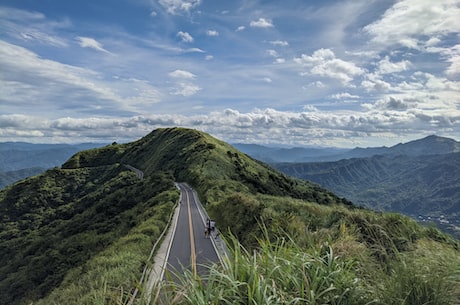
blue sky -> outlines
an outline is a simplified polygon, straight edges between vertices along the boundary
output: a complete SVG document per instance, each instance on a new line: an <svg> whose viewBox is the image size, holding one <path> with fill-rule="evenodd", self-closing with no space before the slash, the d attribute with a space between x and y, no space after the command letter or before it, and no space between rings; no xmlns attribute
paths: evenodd
<svg viewBox="0 0 460 305"><path fill-rule="evenodd" d="M371 0L317 1L295 0L276 1L204 0L103 0L94 1L21 0L0 0L0 141L24 141L40 143L133 141L160 127L180 126L199 129L230 143L282 144L300 146L318 145L343 147L392 145L433 134L460 139L460 1L456 0Z"/></svg>

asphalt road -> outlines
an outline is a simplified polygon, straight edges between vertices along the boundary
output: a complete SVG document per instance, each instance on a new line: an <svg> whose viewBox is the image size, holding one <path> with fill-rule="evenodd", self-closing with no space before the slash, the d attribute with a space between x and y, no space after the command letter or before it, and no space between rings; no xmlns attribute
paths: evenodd
<svg viewBox="0 0 460 305"><path fill-rule="evenodd" d="M205 238L205 226L206 216L203 208L197 197L194 193L192 189L185 184L178 184L181 191L181 202L176 227L168 256L165 276L171 276L175 278L174 274L180 274L184 272L184 268L191 270L194 274L203 275L206 271L205 265L211 263L218 262L219 258L212 237Z"/></svg>

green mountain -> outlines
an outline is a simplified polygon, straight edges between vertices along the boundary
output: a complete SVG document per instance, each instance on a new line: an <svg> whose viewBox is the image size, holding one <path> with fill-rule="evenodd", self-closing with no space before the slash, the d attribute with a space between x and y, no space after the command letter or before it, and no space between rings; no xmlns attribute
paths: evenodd
<svg viewBox="0 0 460 305"><path fill-rule="evenodd" d="M355 206L350 202L313 183L288 176L240 152L228 144L196 130L177 128L157 129L138 141L121 145L114 144L77 153L59 168L51 169L40 175L19 181L0 192L0 304L120 304L125 302L127 294L136 286L153 244L159 239L169 220L179 195L173 181L187 182L195 188L222 232L234 235L245 249L259 251L261 239L276 240L277 236L285 236L296 242L298 254L314 249L318 255L324 255L325 245L334 251L349 268L338 277L343 284L343 297L367 300L379 297L385 302L385 291L396 292L389 288L393 274L429 275L434 279L439 279L434 295L453 299L458 291L458 282L449 276L459 264L458 242L434 228L424 228L402 215L375 213ZM416 266L425 264L432 247L437 249L437 258L430 263L430 268L421 269ZM413 266L413 274L404 269L401 273L391 271L397 266ZM130 167L142 170L144 174L142 179ZM328 285L324 293L334 290ZM359 291L359 298L350 295ZM401 293L407 290L402 286Z"/></svg>
<svg viewBox="0 0 460 305"><path fill-rule="evenodd" d="M273 164L274 167L289 175L315 182L332 191L351 200L355 203L372 209L398 212L425 220L437 221L440 225L453 234L460 237L460 232L454 228L460 228L460 152L447 154L412 156L405 155L389 156L380 155L369 158L359 158L347 159L334 162L308 163L287 163Z"/></svg>

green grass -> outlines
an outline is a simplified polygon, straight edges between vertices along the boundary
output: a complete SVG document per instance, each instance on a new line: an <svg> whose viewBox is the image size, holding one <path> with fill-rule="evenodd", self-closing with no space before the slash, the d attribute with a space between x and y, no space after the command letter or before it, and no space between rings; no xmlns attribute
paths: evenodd
<svg viewBox="0 0 460 305"><path fill-rule="evenodd" d="M208 266L208 273L203 276L194 276L191 271L178 275L180 283L166 282L158 287L151 304L174 305L269 304L327 304L346 305L357 304L400 305L429 304L436 305L459 304L459 259L455 250L448 246L441 248L435 242L424 238L418 241L411 252L397 252L394 260L384 268L370 253L365 251L358 256L344 250L342 241L354 242L356 247L358 241L349 238L357 234L344 231L342 235L330 244L325 242L301 246L288 235L269 236L268 231L262 226L265 237L258 240L257 250L249 251L233 236L227 239L232 253L221 263ZM427 251L432 246L438 246L437 250ZM145 305L141 300L138 304Z"/></svg>
<svg viewBox="0 0 460 305"><path fill-rule="evenodd" d="M51 295L33 304L40 305L63 304L61 305L124 304L129 298L134 288L141 286L139 282L144 266L153 262L146 262L153 245L165 228L170 216L173 205L172 201L164 204L156 206L151 209L152 216L134 228L125 236L119 239L113 244L78 268L70 269L59 288L54 290Z"/></svg>

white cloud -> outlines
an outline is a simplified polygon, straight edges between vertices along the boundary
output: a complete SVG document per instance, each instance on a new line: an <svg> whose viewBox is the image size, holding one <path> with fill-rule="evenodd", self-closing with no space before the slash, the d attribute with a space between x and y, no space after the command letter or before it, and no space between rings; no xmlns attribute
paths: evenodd
<svg viewBox="0 0 460 305"><path fill-rule="evenodd" d="M388 96L384 98L379 100L374 104L362 104L362 106L370 110L377 109L383 110L404 111L408 109L409 108L416 108L417 106L417 102L413 100L411 101L406 101L406 100L391 96Z"/></svg>
<svg viewBox="0 0 460 305"><path fill-rule="evenodd" d="M45 15L39 12L35 12L6 7L1 7L0 12L0 18L2 21L2 33L20 40L30 42L37 42L41 44L56 47L68 47L68 43L67 40L59 36L56 32L60 29L69 27L70 23L67 19L60 22L54 22L48 21Z"/></svg>
<svg viewBox="0 0 460 305"><path fill-rule="evenodd" d="M444 53L447 57L446 61L450 63L450 64L446 71L446 74L451 77L455 77L460 76L460 44L457 44L445 52Z"/></svg>
<svg viewBox="0 0 460 305"><path fill-rule="evenodd" d="M382 141L382 137L390 136L394 138L407 137L415 127L419 133L432 132L433 126L452 134L458 131L460 119L460 110L444 111L420 108L416 99L412 100L396 97L378 100L374 105L365 103L362 112L338 111L334 112L322 111L311 105L306 105L302 112L279 111L269 108L243 112L233 109L212 112L207 114L183 116L158 114L124 117L94 117L78 118L64 117L52 120L44 119L40 117L0 115L0 138L5 139L18 139L38 141L43 142L50 139L65 141L75 136L79 141L112 141L117 136L123 139L132 140L145 135L155 128L179 126L202 130L230 143L270 143L304 145L352 146L358 143L372 143L372 139ZM187 96L185 91L176 94Z"/></svg>
<svg viewBox="0 0 460 305"><path fill-rule="evenodd" d="M80 37L76 37L76 39L79 43L79 45L83 48L90 48L99 51L107 53L111 53L110 52L103 48L103 45L94 39L89 37L82 37L78 36Z"/></svg>
<svg viewBox="0 0 460 305"><path fill-rule="evenodd" d="M320 76L327 77L339 80L344 84L350 83L355 77L363 74L364 70L353 63L336 58L334 52L329 49L318 49L311 56L303 54L298 58L294 58L295 62L304 67L310 68L309 73Z"/></svg>
<svg viewBox="0 0 460 305"><path fill-rule="evenodd" d="M180 95L186 97L188 97L194 95L199 92L202 88L196 85L188 83L185 83L179 82L176 87L172 88L171 94L174 95Z"/></svg>
<svg viewBox="0 0 460 305"><path fill-rule="evenodd" d="M458 16L460 16L460 8L458 1L450 0L440 0L436 1L428 0L403 0L397 2L389 9L384 14L381 19L364 27L364 31L368 33L372 36L372 41L378 43L385 45L391 45L398 44L412 48L419 48L421 39L431 40L433 36L437 37L445 35L449 33L456 33L460 32L460 22L458 22Z"/></svg>
<svg viewBox="0 0 460 305"><path fill-rule="evenodd" d="M179 31L177 34L178 38L179 36L183 42L190 43L194 41L193 37L187 32Z"/></svg>
<svg viewBox="0 0 460 305"><path fill-rule="evenodd" d="M194 8L200 5L201 4L201 0L159 0L159 4L163 6L166 10L169 13L175 15L183 13L188 13Z"/></svg>
<svg viewBox="0 0 460 305"><path fill-rule="evenodd" d="M388 56L385 57L385 58L381 60L378 64L377 72L381 74L397 73L400 72L408 70L411 66L411 62L407 60L405 60L398 62L391 62Z"/></svg>
<svg viewBox="0 0 460 305"><path fill-rule="evenodd" d="M219 36L219 32L215 30L208 30L206 33L207 35L212 37Z"/></svg>
<svg viewBox="0 0 460 305"><path fill-rule="evenodd" d="M189 79L193 79L197 76L196 75L188 71L182 70L176 70L174 71L169 73L169 76L175 78Z"/></svg>
<svg viewBox="0 0 460 305"><path fill-rule="evenodd" d="M268 83L272 83L272 79L268 77L264 77L263 80L264 82Z"/></svg>
<svg viewBox="0 0 460 305"><path fill-rule="evenodd" d="M141 81L134 79L118 79L107 81L103 80L103 75L93 70L60 63L55 61L41 58L36 54L24 48L0 41L0 62L3 72L0 77L0 87L5 88L0 95L0 101L4 110L14 108L16 113L21 110L30 113L45 113L52 116L69 108L74 115L80 115L84 113L106 112L110 113L116 110L121 113L133 111L140 103L143 109L146 104L158 102L161 95L158 90L145 81Z"/></svg>
<svg viewBox="0 0 460 305"><path fill-rule="evenodd" d="M259 19L255 21L251 21L250 24L251 27L257 27L264 28L275 27L270 19L260 18Z"/></svg>
<svg viewBox="0 0 460 305"><path fill-rule="evenodd" d="M284 46L282 47L289 46L289 43L286 41L278 40L274 40L276 41L269 41L270 44L278 46Z"/></svg>
<svg viewBox="0 0 460 305"><path fill-rule="evenodd" d="M361 83L362 88L363 88L367 91L371 91L384 92L389 91L391 88L391 84L380 79L377 78L364 80Z"/></svg>
<svg viewBox="0 0 460 305"><path fill-rule="evenodd" d="M268 50L266 51L267 55L274 57L278 57L279 56L277 51L275 50Z"/></svg>
<svg viewBox="0 0 460 305"><path fill-rule="evenodd" d="M344 93L340 93L332 95L331 98L340 100L341 99L359 99L360 97L356 95L353 95L347 92L342 92Z"/></svg>
<svg viewBox="0 0 460 305"><path fill-rule="evenodd" d="M287 61L283 58L276 58L275 63L277 64L281 64L286 62Z"/></svg>
<svg viewBox="0 0 460 305"><path fill-rule="evenodd" d="M245 26L238 26L236 30L235 29L236 32L243 31L245 28Z"/></svg>

